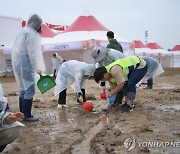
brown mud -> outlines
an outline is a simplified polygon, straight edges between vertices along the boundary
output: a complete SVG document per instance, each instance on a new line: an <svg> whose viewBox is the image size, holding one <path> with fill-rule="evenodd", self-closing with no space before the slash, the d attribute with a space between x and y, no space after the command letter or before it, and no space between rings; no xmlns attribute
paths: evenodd
<svg viewBox="0 0 180 154"><path fill-rule="evenodd" d="M103 109L108 105L106 101L100 99L101 86L99 86L92 80L87 81L87 87L86 89L88 101L91 101L94 105L93 112L86 112L81 105L76 104L76 100L73 92L69 87L67 97L67 102L68 108L57 109L57 97L53 95L53 89L42 95L37 88L34 99L32 113L40 118L40 122L31 123L25 122L26 127L23 128L20 136L13 143L8 145L4 151L3 154L54 154L96 154L135 153L180 153L180 145L175 147L171 146L161 147L150 147L143 144L143 146L138 146L137 142L174 142L172 143L180 142L180 69L167 69L164 74L154 80L154 88L151 90L143 90L144 84L137 88L137 94L135 102L136 106L133 112L127 113L123 113L121 109L114 108L107 112ZM18 111L18 92L15 80L11 77L1 77L0 81L3 87L4 93L8 100L12 112ZM130 151L124 146L124 141L129 138L134 138L136 142L136 147Z"/></svg>

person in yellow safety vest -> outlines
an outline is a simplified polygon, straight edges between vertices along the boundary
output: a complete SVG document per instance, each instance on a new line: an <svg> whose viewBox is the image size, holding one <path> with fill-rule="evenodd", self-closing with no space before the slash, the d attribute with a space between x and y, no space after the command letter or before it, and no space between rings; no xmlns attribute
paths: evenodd
<svg viewBox="0 0 180 154"><path fill-rule="evenodd" d="M147 68L146 63L143 59L141 59L137 56L130 56L125 58L124 58L116 61L107 66L97 68L94 73L94 78L97 83L98 83L101 81L108 81L110 85L111 89L111 91L107 91L106 93L108 98L114 95L115 95L122 90L124 94L125 98L125 103L123 106L124 111L127 112L133 111L134 106L133 101L135 99L136 91L136 84L145 76L147 72Z"/></svg>

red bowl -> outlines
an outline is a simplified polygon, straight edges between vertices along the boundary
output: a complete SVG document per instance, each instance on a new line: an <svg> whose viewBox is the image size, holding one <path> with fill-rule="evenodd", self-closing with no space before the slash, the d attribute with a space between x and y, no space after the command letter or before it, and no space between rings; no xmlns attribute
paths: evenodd
<svg viewBox="0 0 180 154"><path fill-rule="evenodd" d="M93 104L90 102L84 102L83 107L85 111L91 112L93 109Z"/></svg>

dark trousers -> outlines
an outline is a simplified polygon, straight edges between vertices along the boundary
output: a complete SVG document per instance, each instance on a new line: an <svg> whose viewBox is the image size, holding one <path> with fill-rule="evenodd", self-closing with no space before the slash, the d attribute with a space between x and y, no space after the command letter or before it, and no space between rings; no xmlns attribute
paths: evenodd
<svg viewBox="0 0 180 154"><path fill-rule="evenodd" d="M66 90L68 89L66 89L61 92L59 94L58 104L66 104Z"/></svg>
<svg viewBox="0 0 180 154"><path fill-rule="evenodd" d="M53 73L53 79L56 79L56 68Z"/></svg>
<svg viewBox="0 0 180 154"><path fill-rule="evenodd" d="M124 96L122 89L121 91L117 93L115 103L116 105L121 104Z"/></svg>
<svg viewBox="0 0 180 154"><path fill-rule="evenodd" d="M59 94L58 104L63 104L61 105L66 104L66 90L68 89L66 89L61 92ZM86 102L85 91L85 89L81 89L83 96L83 102Z"/></svg>
<svg viewBox="0 0 180 154"><path fill-rule="evenodd" d="M0 153L4 150L7 145L1 145L0 148Z"/></svg>

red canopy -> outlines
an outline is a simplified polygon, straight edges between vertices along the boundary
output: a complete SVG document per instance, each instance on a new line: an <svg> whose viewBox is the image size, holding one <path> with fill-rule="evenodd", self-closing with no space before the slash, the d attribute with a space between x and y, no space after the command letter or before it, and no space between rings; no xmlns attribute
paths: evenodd
<svg viewBox="0 0 180 154"><path fill-rule="evenodd" d="M51 30L46 24L43 24L41 28L42 28L41 38L42 37L52 37L56 36L56 33ZM26 25L26 21L24 20L22 20L22 27L25 27Z"/></svg>
<svg viewBox="0 0 180 154"><path fill-rule="evenodd" d="M176 45L170 50L173 51L180 51L180 45Z"/></svg>
<svg viewBox="0 0 180 154"><path fill-rule="evenodd" d="M164 49L156 43L148 43L147 46L148 48L153 49Z"/></svg>
<svg viewBox="0 0 180 154"><path fill-rule="evenodd" d="M44 37L52 37L56 36L56 33L51 30L46 24L43 24L41 28L42 30L41 36Z"/></svg>
<svg viewBox="0 0 180 154"><path fill-rule="evenodd" d="M108 29L99 22L94 16L90 15L88 16L80 16L65 30L63 32L81 31L108 31Z"/></svg>
<svg viewBox="0 0 180 154"><path fill-rule="evenodd" d="M135 48L147 48L147 46L143 44L140 40L134 40L133 43L134 41Z"/></svg>

